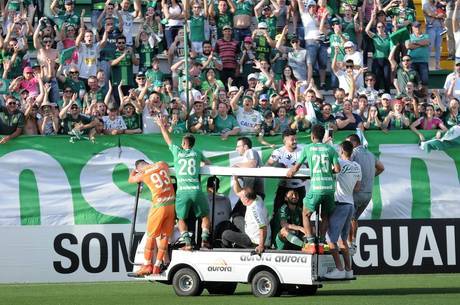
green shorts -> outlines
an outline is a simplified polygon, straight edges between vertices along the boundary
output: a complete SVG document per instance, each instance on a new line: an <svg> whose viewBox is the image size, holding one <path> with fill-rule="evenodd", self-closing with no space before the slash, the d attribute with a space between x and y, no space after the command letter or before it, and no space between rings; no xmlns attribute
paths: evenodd
<svg viewBox="0 0 460 305"><path fill-rule="evenodd" d="M326 212L326 215L331 215L335 208L335 204L334 193L324 194L320 194L308 193L303 202L303 207L308 209L310 212L314 212L318 207L320 204L321 206L322 212Z"/></svg>
<svg viewBox="0 0 460 305"><path fill-rule="evenodd" d="M176 204L175 206L177 218L183 220L187 219L191 208L193 208L196 217L201 217L209 215L209 210L208 199L202 191L198 190L193 192L180 192L176 194Z"/></svg>

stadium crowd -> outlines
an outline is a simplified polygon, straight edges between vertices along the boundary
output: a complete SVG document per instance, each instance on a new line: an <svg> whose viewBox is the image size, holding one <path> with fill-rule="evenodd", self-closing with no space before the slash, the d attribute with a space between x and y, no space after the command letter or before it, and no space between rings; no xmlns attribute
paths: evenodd
<svg viewBox="0 0 460 305"><path fill-rule="evenodd" d="M417 21L413 2L405 0L354 0L344 1L262 0L179 1L175 0L152 1L136 0L107 1L93 0L91 14L86 14L84 9L77 13L74 0L53 0L50 5L51 15L45 17L32 0L9 0L0 2L3 19L1 36L0 131L2 144L20 135L43 135L70 134L74 140L86 135L93 141L98 134L112 135L161 132L154 119L158 115L166 117L169 131L173 133L202 133L219 135L224 139L233 135L256 134L263 145L271 145L265 138L278 134L289 128L308 133L314 125L321 124L332 130L378 130L387 131L410 128L424 141L423 134L417 130L438 129L437 136L459 122L460 63L458 13L459 1L423 1L424 25ZM447 76L443 90L428 90L429 70L440 69L442 37L447 34L449 59L455 59L455 70ZM435 60L429 69L432 49ZM184 37L184 23L189 35Z"/></svg>

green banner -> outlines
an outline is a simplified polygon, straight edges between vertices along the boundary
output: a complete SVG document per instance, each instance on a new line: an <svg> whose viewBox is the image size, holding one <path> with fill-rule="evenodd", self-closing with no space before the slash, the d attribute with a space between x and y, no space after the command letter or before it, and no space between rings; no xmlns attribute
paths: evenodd
<svg viewBox="0 0 460 305"><path fill-rule="evenodd" d="M64 136L44 137L20 137L0 146L0 170L2 174L0 181L0 225L17 225L121 224L130 222L136 187L127 183L128 174L137 159L144 158L154 161L163 160L172 164L172 157L161 135L149 135L98 136L96 144L87 141L69 142L69 137ZM375 219L404 218L460 218L460 203L458 197L460 170L460 150L457 146L443 151L434 151L428 154L420 149L417 143L418 138L410 131L393 131L389 133L371 132L366 133L370 150L379 157L385 166L385 172L374 181L373 201L364 214L364 218ZM198 135L196 144L215 165L230 166L239 158L235 152L236 136L223 142L219 137ZM272 205L278 179L266 179L267 206ZM260 152L264 162L269 158L272 148L260 146L259 142L253 137L254 147ZM220 193L228 193L230 188L229 177L222 177ZM150 194L146 189L142 194L141 207L148 210ZM265 138L269 142L282 146L282 141L280 136ZM298 137L298 144L310 143L309 135L303 134ZM334 134L337 144L350 132L338 132ZM180 145L180 136L173 136L174 142ZM426 132L426 137L434 136L434 132ZM207 178L203 177L203 191Z"/></svg>

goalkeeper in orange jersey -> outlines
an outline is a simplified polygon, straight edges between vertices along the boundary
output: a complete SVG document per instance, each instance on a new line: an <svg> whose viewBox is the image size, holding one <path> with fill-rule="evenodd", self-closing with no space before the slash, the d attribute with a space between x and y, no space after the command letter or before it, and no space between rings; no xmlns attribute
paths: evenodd
<svg viewBox="0 0 460 305"><path fill-rule="evenodd" d="M175 223L175 194L169 173L169 168L167 164L162 161L152 164L150 164L143 160L137 160L135 163L135 169L130 174L128 183L138 183L143 182L148 186L152 194L152 206L149 212L147 220L147 227L146 232L148 237L144 251L144 257L145 261L143 266L135 274L141 276L160 273L160 267L168 247L168 240L173 231ZM158 245L158 250L156 260L154 266L152 264L152 257L156 240Z"/></svg>

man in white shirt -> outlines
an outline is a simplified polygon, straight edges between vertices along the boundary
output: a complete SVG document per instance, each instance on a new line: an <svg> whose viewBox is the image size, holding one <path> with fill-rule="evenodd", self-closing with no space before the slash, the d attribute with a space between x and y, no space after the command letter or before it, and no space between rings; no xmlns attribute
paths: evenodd
<svg viewBox="0 0 460 305"><path fill-rule="evenodd" d="M354 43L352 41L348 41L344 43L344 46L345 53L344 59L343 59L345 63L348 60L352 60L354 65L354 71L356 71L360 70L363 66L363 56L361 52L357 51L356 52L356 47ZM357 78L356 82L357 88L359 88L363 86L363 76L361 73Z"/></svg>
<svg viewBox="0 0 460 305"><path fill-rule="evenodd" d="M353 272L351 268L351 261L347 241L351 223L351 219L354 212L353 192L359 190L361 178L361 168L359 164L350 160L353 150L353 144L349 141L345 141L340 144L340 158L341 156L340 164L341 170L337 177L335 197L336 205L335 209L329 219L329 224L328 233L330 250L335 262L336 268L324 275L325 278L332 279L348 279L353 278ZM341 249L344 261L344 267L339 256L338 240L340 236L342 248Z"/></svg>
<svg viewBox="0 0 460 305"><path fill-rule="evenodd" d="M238 100L240 95L238 93L231 101L231 106L234 114L240 127L240 134L255 133L260 133L261 118L261 114L257 111L253 109L253 100L251 96L243 96L243 107L238 106Z"/></svg>
<svg viewBox="0 0 460 305"><path fill-rule="evenodd" d="M283 146L273 151L267 163L267 165L271 166L289 168L296 164L301 154L302 148L297 145L296 130L288 129L282 134L283 142ZM286 193L290 190L295 190L299 197L298 202L302 202L306 194L306 188L305 190L306 181L299 179L280 179L276 193L274 204L274 209L273 214L275 215L284 202Z"/></svg>
<svg viewBox="0 0 460 305"><path fill-rule="evenodd" d="M246 208L246 211L244 219L244 231L225 230L222 235L222 241L225 247L231 247L235 246L245 248L250 248L255 247L255 252L259 254L265 251L265 247L270 246L271 236L271 231L268 219L268 213L262 198L256 194L253 188L247 187L242 188L239 183L238 177L234 176L233 179L233 189L243 204Z"/></svg>
<svg viewBox="0 0 460 305"><path fill-rule="evenodd" d="M460 99L460 59L457 59L456 62L455 67L455 71L449 74L446 78L445 83L443 88L444 88L446 95L446 99L450 101L453 97L454 98Z"/></svg>

